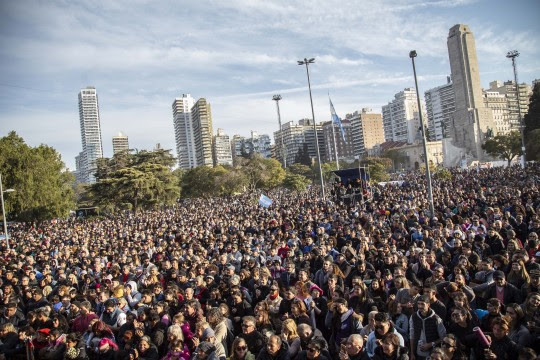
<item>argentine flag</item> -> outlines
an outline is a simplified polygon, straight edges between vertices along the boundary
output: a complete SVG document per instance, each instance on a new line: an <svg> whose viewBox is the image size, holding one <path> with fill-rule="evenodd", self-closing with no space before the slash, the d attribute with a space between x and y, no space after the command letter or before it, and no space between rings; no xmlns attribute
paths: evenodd
<svg viewBox="0 0 540 360"><path fill-rule="evenodd" d="M333 123L338 125L340 130L341 135L344 142L346 142L345 137L345 133L342 125L341 120L337 115L330 97L329 98L330 106L332 121Z"/></svg>
<svg viewBox="0 0 540 360"><path fill-rule="evenodd" d="M271 206L272 204L272 200L263 194L262 193L259 199L259 204L264 207L267 208Z"/></svg>

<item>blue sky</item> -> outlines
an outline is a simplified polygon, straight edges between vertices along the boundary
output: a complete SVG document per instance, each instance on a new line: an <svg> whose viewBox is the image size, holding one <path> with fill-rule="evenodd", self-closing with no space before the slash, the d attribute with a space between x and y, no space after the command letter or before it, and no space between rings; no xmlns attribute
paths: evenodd
<svg viewBox="0 0 540 360"><path fill-rule="evenodd" d="M519 81L528 82L540 77L540 1L444 0L310 1L205 0L193 1L99 0L95 1L18 0L0 1L0 137L15 129L31 146L45 143L57 148L68 167L74 168L74 158L81 149L77 96L79 90L88 85L96 86L99 95L104 152L107 157L112 154L112 136L121 131L128 135L131 148L150 149L157 143L175 150L171 105L174 98L190 92L194 98L205 97L212 105L214 129L223 128L229 134L249 135L250 130L271 134L277 129L277 116L272 94L282 94L281 108L282 120L289 121L311 116L305 70L295 63L299 59L315 57L317 62L310 67L316 120L329 120L328 91L339 116L368 106L377 111L404 87L414 87L409 51L416 48L420 92L444 84L450 72L446 43L449 28L458 23L468 24L475 35L482 85L486 88L491 80L508 80L513 77L511 63L504 57L508 50L517 49L522 53L518 60Z"/></svg>

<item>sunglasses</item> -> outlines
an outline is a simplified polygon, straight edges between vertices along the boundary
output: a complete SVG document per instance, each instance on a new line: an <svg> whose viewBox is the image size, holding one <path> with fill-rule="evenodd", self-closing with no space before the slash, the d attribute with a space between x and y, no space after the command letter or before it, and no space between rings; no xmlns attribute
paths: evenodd
<svg viewBox="0 0 540 360"><path fill-rule="evenodd" d="M239 346L235 349L238 351L245 351L247 348L247 346Z"/></svg>
<svg viewBox="0 0 540 360"><path fill-rule="evenodd" d="M444 342L441 343L442 347L452 348L455 347L455 346L447 342L442 341Z"/></svg>
<svg viewBox="0 0 540 360"><path fill-rule="evenodd" d="M307 350L311 352L316 352L320 351L320 349L315 347L308 347Z"/></svg>

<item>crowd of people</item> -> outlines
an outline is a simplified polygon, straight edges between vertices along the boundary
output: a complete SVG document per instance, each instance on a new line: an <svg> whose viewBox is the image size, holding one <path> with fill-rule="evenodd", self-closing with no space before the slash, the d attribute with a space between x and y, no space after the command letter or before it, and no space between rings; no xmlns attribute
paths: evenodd
<svg viewBox="0 0 540 360"><path fill-rule="evenodd" d="M269 208L260 206L252 193L227 198L183 199L171 208L87 219L68 218L35 224L11 224L9 249L4 242L0 249L0 359L64 359L301 360L308 359L373 360L536 359L540 346L540 165L531 165L524 169L517 167L452 171L452 179L434 179L433 188L435 214L430 214L423 174L404 173L399 184L372 185L367 201L344 203L337 198L322 200L316 187L300 194L277 189L267 194L274 202ZM339 182L332 193L339 194Z"/></svg>

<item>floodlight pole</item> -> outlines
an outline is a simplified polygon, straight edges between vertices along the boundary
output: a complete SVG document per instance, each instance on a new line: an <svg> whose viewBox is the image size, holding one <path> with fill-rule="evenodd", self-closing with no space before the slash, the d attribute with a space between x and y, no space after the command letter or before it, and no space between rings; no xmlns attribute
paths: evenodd
<svg viewBox="0 0 540 360"><path fill-rule="evenodd" d="M286 154L286 150L284 146L283 134L280 113L279 101L282 99L281 95L277 94L275 95L274 95L272 99L276 102L278 119L280 135L281 143L281 153L280 151L283 161L283 167L287 169Z"/></svg>
<svg viewBox="0 0 540 360"><path fill-rule="evenodd" d="M516 91L518 111L520 131L521 137L522 146L522 150L521 165L524 169L526 165L526 153L524 133L524 126L521 112L519 87L517 74L516 63L515 58L521 54L516 50L514 50L507 53L506 57L511 59L513 68L515 85L516 87Z"/></svg>
<svg viewBox="0 0 540 360"><path fill-rule="evenodd" d="M318 141L318 137L315 118L314 111L310 81L309 69L309 65L315 62L315 58L309 58L311 59L304 58L304 60L298 61L298 65L306 65L306 70L311 107L313 121L313 125L315 136L315 143L316 147L320 178L321 184L323 202L326 200L325 195L324 183L322 170L320 154Z"/></svg>
<svg viewBox="0 0 540 360"><path fill-rule="evenodd" d="M435 216L434 209L433 194L432 190L431 175L429 165L428 154L426 140L421 104L419 93L415 64L415 60L414 60L417 55L416 51L413 50L408 54L412 61L413 70L416 92L418 108L422 138L424 154L426 169L426 177L427 183L428 197L430 209L430 218L433 218Z"/></svg>

